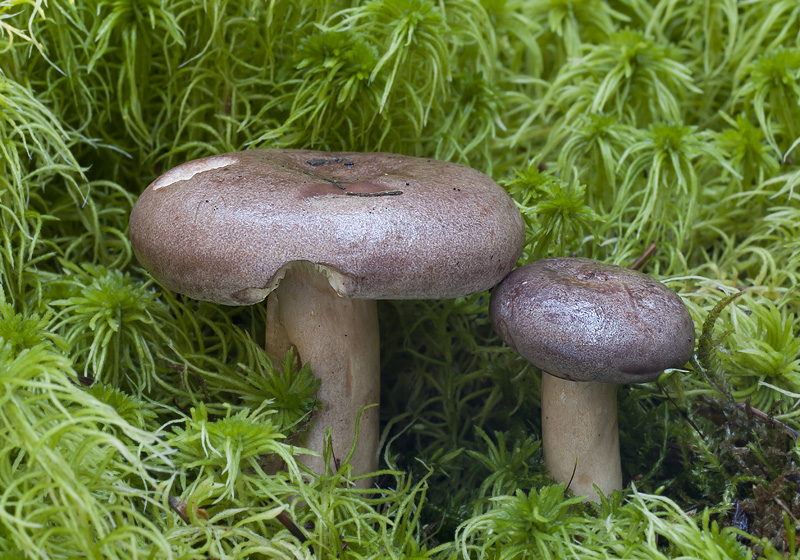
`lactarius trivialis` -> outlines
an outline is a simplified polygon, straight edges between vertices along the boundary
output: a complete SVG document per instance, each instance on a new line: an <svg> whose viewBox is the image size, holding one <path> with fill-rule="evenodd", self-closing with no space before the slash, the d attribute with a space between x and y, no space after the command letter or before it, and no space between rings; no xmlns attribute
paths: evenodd
<svg viewBox="0 0 800 560"><path fill-rule="evenodd" d="M229 305L251 305L267 298L267 351L279 356L293 346L322 382L318 395L323 411L314 414L306 447L322 453L326 428L332 428L333 457L342 460L353 444L357 412L367 405L379 402L379 347L376 299L453 298L484 291L498 283L515 265L524 244L523 220L508 194L491 179L472 168L434 160L384 153L331 153L303 150L251 150L203 158L175 167L150 184L137 201L130 218L130 238L139 261L162 286L197 299ZM379 433L377 406L363 412L356 451L350 462L354 476L376 469ZM321 457L301 459L318 473L325 469Z"/></svg>
<svg viewBox="0 0 800 560"><path fill-rule="evenodd" d="M552 477L559 482L571 481L574 492L598 501L595 484L604 495L622 487L616 400L617 384L654 381L665 369L682 367L690 358L695 338L693 322L681 299L664 285L643 273L586 259L553 257L515 269L493 292L490 306L493 325L503 340L542 371L542 434L545 462Z"/></svg>

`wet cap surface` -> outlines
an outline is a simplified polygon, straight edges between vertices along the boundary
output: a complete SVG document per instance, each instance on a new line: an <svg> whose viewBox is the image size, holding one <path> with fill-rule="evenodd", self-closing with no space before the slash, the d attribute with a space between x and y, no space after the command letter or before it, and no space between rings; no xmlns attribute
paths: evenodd
<svg viewBox="0 0 800 560"><path fill-rule="evenodd" d="M345 297L377 299L453 298L486 290L500 281L516 263L524 243L524 227L518 211L505 191L485 175L468 167L429 159L381 153L332 153L304 150L251 150L190 161L165 173L144 190L130 215L130 236L137 258L163 286L194 298L226 304L249 304L263 300L279 281L285 268L295 262L310 262L322 268L337 291Z"/></svg>
<svg viewBox="0 0 800 560"><path fill-rule="evenodd" d="M490 307L492 322L501 338L534 365L552 375L570 380L621 383L653 381L664 369L681 367L688 361L694 346L694 327L690 314L678 296L664 285L642 273L621 267L578 258L556 258L542 260L514 270L493 292Z"/></svg>

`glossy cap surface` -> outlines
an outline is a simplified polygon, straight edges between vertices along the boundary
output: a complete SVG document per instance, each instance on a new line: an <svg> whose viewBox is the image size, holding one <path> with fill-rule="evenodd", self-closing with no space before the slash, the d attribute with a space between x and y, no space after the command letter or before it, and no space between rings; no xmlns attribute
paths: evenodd
<svg viewBox="0 0 800 560"><path fill-rule="evenodd" d="M664 285L645 274L622 267L579 258L553 258L536 262L516 269L496 288L491 297L490 310L493 325L502 339L533 364L549 374L569 380L614 383L652 382L664 369L682 367L690 358L695 338L693 321L681 299Z"/></svg>
<svg viewBox="0 0 800 560"><path fill-rule="evenodd" d="M304 150L250 150L191 161L166 172L143 191L130 215L130 236L135 253L144 267L165 287L197 299L235 305L260 302L276 287L288 266L298 262L312 263L328 276L333 288L344 297L376 299L453 298L485 290L499 282L513 267L522 250L525 235L521 216L507 193L490 178L471 168L439 161L385 153L332 153Z"/></svg>

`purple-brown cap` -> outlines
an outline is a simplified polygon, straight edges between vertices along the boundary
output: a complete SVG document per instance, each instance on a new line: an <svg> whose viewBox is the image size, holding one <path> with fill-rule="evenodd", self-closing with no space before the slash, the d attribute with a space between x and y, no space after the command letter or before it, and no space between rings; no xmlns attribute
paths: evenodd
<svg viewBox="0 0 800 560"><path fill-rule="evenodd" d="M490 311L493 324L500 337L531 363L549 374L569 380L614 383L645 382L655 380L664 369L681 367L688 361L694 346L695 337L693 321L681 299L664 285L643 273L617 266L579 258L550 258L517 268L496 288L491 297Z"/></svg>
<svg viewBox="0 0 800 560"><path fill-rule="evenodd" d="M311 262L327 275L333 288L343 297L375 299L452 298L483 291L497 284L513 267L524 245L524 229L520 214L507 193L490 178L471 168L441 161L384 153L332 153L304 150L252 150L208 157L183 164L160 176L141 194L130 215L130 236L136 256L163 286L197 299L232 305L252 304L262 300L276 287L288 266L297 262Z"/></svg>

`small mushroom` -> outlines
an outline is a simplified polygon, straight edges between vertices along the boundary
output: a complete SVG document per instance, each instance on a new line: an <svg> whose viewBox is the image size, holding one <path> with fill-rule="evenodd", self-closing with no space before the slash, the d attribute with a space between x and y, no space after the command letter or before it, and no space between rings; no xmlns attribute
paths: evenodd
<svg viewBox="0 0 800 560"><path fill-rule="evenodd" d="M577 495L586 495L593 501L600 500L594 485L605 495L622 486L616 402L616 384L654 381L664 369L682 367L690 357L695 341L694 327L690 314L679 297L660 282L637 271L580 258L551 258L515 269L493 292L490 304L491 320L500 337L526 359L542 371L542 434L545 462L552 477L559 482L572 481L571 487Z"/></svg>
<svg viewBox="0 0 800 560"><path fill-rule="evenodd" d="M130 216L130 236L137 258L162 286L197 299L231 305L249 305L267 299L267 351L278 356L293 346L322 382L318 396L323 409L313 417L306 447L322 453L327 427L332 429L333 458L343 461L352 446L358 411L379 401L379 347L376 299L454 298L486 290L501 280L513 267L525 243L521 215L506 192L485 175L464 166L427 159L384 153L329 153L305 150L251 150L205 158L180 165L155 180L140 196ZM379 433L377 406L365 410L360 421L359 439L351 463L355 476L376 470ZM301 459L318 473L325 469L321 456Z"/></svg>

